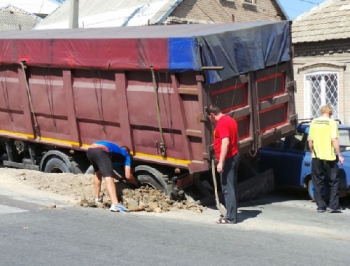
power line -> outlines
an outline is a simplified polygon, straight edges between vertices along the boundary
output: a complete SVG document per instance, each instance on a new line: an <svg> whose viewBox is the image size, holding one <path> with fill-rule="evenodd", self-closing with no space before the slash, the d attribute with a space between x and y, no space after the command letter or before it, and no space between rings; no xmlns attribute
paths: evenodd
<svg viewBox="0 0 350 266"><path fill-rule="evenodd" d="M304 12L304 10L300 10L288 7L283 7L284 9L291 10L299 12Z"/></svg>
<svg viewBox="0 0 350 266"><path fill-rule="evenodd" d="M284 6L282 7L286 10L289 10L302 13L303 12L305 12L305 10L301 10L286 6ZM316 6L322 4L320 3L316 3L312 1L306 0L298 0L298 1L314 5ZM306 11L308 11L307 9Z"/></svg>
<svg viewBox="0 0 350 266"><path fill-rule="evenodd" d="M312 4L317 5L321 4L320 3L316 3L311 1L305 0L299 0L299 1Z"/></svg>

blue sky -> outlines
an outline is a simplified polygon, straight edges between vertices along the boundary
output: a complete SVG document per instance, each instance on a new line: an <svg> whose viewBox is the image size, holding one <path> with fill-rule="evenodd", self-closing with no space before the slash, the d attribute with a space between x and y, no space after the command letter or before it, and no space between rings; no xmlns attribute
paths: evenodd
<svg viewBox="0 0 350 266"><path fill-rule="evenodd" d="M293 19L321 3L325 2L327 0L278 0L289 17L289 19L293 20Z"/></svg>

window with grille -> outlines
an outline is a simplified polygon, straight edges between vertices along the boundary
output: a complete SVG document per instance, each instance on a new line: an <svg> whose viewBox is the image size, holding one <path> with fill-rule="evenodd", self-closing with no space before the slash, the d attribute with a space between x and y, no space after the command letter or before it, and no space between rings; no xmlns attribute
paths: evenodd
<svg viewBox="0 0 350 266"><path fill-rule="evenodd" d="M323 105L330 105L333 109L333 113L332 118L338 118L339 113L338 112L338 73L334 72L319 72L305 75L305 118L315 118L320 116L320 110Z"/></svg>

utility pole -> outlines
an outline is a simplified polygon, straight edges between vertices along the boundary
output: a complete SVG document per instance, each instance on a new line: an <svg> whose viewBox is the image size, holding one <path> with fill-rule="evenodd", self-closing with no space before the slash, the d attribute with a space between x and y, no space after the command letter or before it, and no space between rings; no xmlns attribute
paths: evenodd
<svg viewBox="0 0 350 266"><path fill-rule="evenodd" d="M78 28L79 26L79 22L78 24L79 18L79 0L70 0L70 9L69 24L69 28Z"/></svg>

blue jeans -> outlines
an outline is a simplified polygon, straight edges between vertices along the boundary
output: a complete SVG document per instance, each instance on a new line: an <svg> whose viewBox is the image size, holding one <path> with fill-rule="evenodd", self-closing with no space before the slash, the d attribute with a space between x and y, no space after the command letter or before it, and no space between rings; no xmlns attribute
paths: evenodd
<svg viewBox="0 0 350 266"><path fill-rule="evenodd" d="M237 173L240 161L240 156L238 152L236 155L224 161L224 170L220 177L221 177L222 192L224 195L225 203L226 211L227 209L226 219L237 223L237 191L236 193L237 185Z"/></svg>

